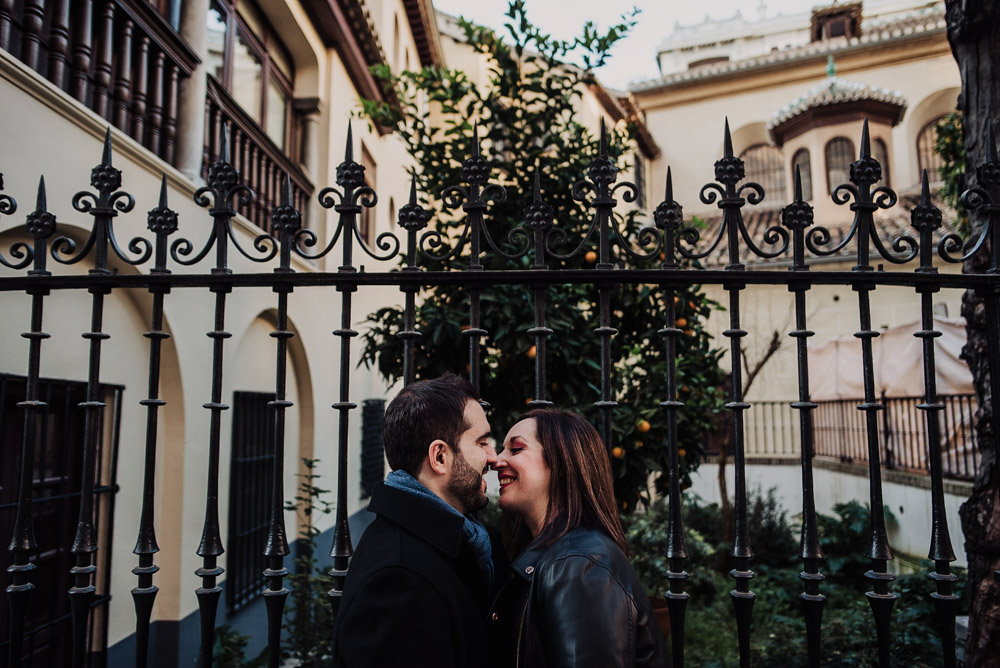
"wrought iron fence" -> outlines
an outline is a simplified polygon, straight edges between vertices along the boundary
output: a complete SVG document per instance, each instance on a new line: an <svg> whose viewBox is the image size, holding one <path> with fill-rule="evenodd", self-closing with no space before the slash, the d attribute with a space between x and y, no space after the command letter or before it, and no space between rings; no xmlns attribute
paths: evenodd
<svg viewBox="0 0 1000 668"><path fill-rule="evenodd" d="M17 515L9 550L10 666L21 666L26 604L35 588L32 487L32 461L45 403L39 389L45 299L53 290L84 289L91 294L89 374L84 408L83 473L69 600L73 618L72 665L84 666L91 601L95 597L94 461L104 403L100 394L104 301L114 291L145 288L152 296L149 342L149 376L142 509L135 552L136 666L147 666L151 612L156 598L154 513L161 346L168 334L163 329L163 302L173 290L210 290L216 302L211 327L212 351L204 526L197 573L202 666L210 666L222 569L218 503L225 343L227 299L233 291L262 285L274 291L277 304L272 449L274 453L264 571L270 667L279 664L280 625L288 590L284 585L289 548L282 514L285 436L286 393L289 295L296 289L334 288L340 295L342 323L333 333L339 340L338 467L331 601L336 612L353 549L347 514L348 428L353 410L350 379L354 293L373 285L398 286L405 301L404 378L414 380L414 352L421 335L415 324L415 296L424 285L465 285L469 301L469 373L472 383L480 383L481 347L490 334L481 327L481 295L500 283L532 285L536 320L526 331L536 342L534 405L546 405L547 285L596 284L595 335L602 344L598 402L605 442L611 447L612 391L613 286L620 284L654 285L665 303L663 343L668 361L660 406L668 421L669 473L668 579L674 666L684 666L686 552L682 524L676 420L686 407L679 399L675 361L678 337L673 294L683 286L717 284L728 292L730 359L741 360L741 296L748 285L786 285L794 296L799 393L791 407L797 411L802 472L802 598L810 666L821 664L821 623L825 601L812 469L817 405L809 396L807 299L812 285L850 285L857 294L865 396L857 407L864 421L871 509L868 582L880 666L890 666L890 622L898 595L892 592L891 552L884 523L881 476L883 449L872 359L871 293L881 286L910 286L921 303L924 387L921 403L931 481L933 525L929 541L935 604L940 621L943 664L955 666L953 549L944 509L941 423L946 405L936 391L931 297L942 288L974 289L985 297L992 378L1000 378L1000 167L991 133L989 161L978 169L978 186L965 195L968 209L983 220L982 232L963 253L964 240L951 232L935 240L943 216L931 203L925 173L922 200L912 211L913 236L881 239L873 214L896 205L896 193L878 183L881 167L871 155L866 122L859 157L850 167L850 182L836 187L832 199L854 212L850 232L833 244L828 230L815 225L796 173L794 201L783 208L781 223L766 230L761 243L747 232L741 209L764 200L763 188L744 181L744 163L733 154L727 122L723 157L715 163L715 182L702 187L700 201L721 207L724 219L716 237L701 245L698 230L686 226L667 171L665 199L656 207L653 225L633 238L615 222L616 198L635 201L635 185L619 182L602 127L599 155L572 193L594 212L584 238L569 240L542 197L538 175L522 226L507 239L521 247L501 249L485 221L489 204L507 197L503 187L489 182L491 170L475 138L462 172L464 182L441 193L447 206L465 212L451 235L428 229L429 213L418 204L415 184L397 219L406 237L382 233L372 249L359 233L359 214L377 201L350 149L336 173L337 186L319 192L320 204L340 214L336 232L320 250L316 234L303 228L286 180L281 204L272 211L270 231L245 249L232 229L237 205L254 197L231 164L225 131L220 151L195 199L214 222L200 250L188 239L175 239L179 217L168 207L165 180L159 203L148 212L149 237L135 238L124 251L112 232L114 217L135 207L113 162L109 130L101 163L91 171L92 192L77 193L73 208L93 217L93 230L81 247L57 232L41 180L35 209L26 215L25 229L32 242L15 242L0 262L23 275L7 275L0 280L1 291L24 291L30 299L26 393ZM747 522L746 411L740 365L733 366L729 409L735 456L735 537L732 552L733 601L742 666L750 663L750 620L756 595L751 589L753 551ZM597 245L597 265L592 269L548 269L547 260L561 256L559 244L568 244L575 255ZM957 264L988 247L991 263L983 274L938 274L931 259ZM335 272L296 272L291 265L292 254L318 259L339 250L343 261ZM856 248L856 265L848 271L811 268L808 260L840 252L852 243ZM789 271L748 271L740 254L768 258L791 254ZM402 257L402 271L359 271L353 259L356 249L380 262ZM724 269L708 270L683 262L706 256L724 243L730 261ZM227 263L232 249L274 271L233 274ZM532 261L529 269L485 269L482 254ZM51 274L49 257L63 265L90 258L94 268L85 274ZM150 265L146 274L115 274L107 264L112 253L131 265ZM882 272L872 266L872 250L892 265L917 260L914 271ZM428 271L420 265L426 257L466 262L462 269ZM171 274L170 265L186 267L211 263L210 272ZM15 214L14 199L1 195L0 215ZM659 268L636 268L634 261L662 256ZM1000 396L992 394L994 413L1000 415Z"/></svg>

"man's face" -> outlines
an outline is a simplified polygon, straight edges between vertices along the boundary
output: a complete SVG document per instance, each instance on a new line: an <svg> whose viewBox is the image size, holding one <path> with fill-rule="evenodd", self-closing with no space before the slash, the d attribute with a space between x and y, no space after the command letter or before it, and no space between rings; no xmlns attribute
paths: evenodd
<svg viewBox="0 0 1000 668"><path fill-rule="evenodd" d="M464 513L471 513L484 507L487 503L485 474L496 461L497 456L489 441L490 427L484 411L478 402L470 400L466 405L464 413L464 422L470 426L460 437L451 472L446 487L448 495L452 498L460 511Z"/></svg>

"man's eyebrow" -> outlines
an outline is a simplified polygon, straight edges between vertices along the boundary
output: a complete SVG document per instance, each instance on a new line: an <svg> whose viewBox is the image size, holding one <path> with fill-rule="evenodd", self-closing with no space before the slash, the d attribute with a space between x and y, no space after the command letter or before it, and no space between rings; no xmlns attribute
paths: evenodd
<svg viewBox="0 0 1000 668"><path fill-rule="evenodd" d="M488 439L491 437L492 433L491 431L487 431L483 435L479 436L476 440L479 441L483 440Z"/></svg>

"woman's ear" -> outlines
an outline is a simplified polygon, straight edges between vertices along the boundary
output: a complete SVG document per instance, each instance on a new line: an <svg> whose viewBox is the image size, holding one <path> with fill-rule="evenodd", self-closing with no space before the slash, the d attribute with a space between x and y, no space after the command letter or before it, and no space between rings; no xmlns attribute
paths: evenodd
<svg viewBox="0 0 1000 668"><path fill-rule="evenodd" d="M447 443L440 439L432 441L428 448L428 462L431 469L436 475L445 475L450 472L451 460L451 450Z"/></svg>

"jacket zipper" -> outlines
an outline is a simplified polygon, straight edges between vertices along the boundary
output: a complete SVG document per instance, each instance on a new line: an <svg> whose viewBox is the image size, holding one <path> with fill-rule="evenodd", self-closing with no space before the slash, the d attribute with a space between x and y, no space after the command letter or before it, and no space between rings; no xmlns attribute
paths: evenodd
<svg viewBox="0 0 1000 668"><path fill-rule="evenodd" d="M521 641L523 636L528 605L527 601L522 611L522 612L516 646L516 655L515 668L520 668L521 648Z"/></svg>

